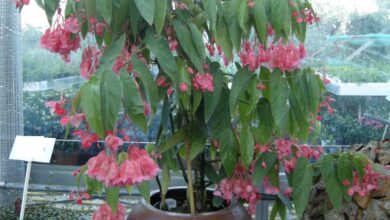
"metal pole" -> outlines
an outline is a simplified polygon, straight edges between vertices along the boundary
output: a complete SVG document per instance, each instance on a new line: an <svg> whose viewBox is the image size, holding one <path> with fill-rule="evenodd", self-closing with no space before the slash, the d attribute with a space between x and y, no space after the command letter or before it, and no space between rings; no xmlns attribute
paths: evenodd
<svg viewBox="0 0 390 220"><path fill-rule="evenodd" d="M23 191L22 204L20 214L20 220L22 220L24 219L24 215L26 203L27 198L28 188L29 181L31 170L32 161L28 161L27 166L25 178L24 187Z"/></svg>

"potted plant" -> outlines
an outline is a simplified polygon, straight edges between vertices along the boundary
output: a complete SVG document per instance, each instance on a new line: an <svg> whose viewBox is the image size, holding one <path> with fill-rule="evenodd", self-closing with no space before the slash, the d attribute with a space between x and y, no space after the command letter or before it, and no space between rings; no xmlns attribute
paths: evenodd
<svg viewBox="0 0 390 220"><path fill-rule="evenodd" d="M251 219L238 203L248 203L248 213L253 214L260 197L258 185L261 181L267 193L278 195L273 211L283 216L287 207L291 208L291 193L297 214L301 215L305 209L315 174L309 161L320 158L322 149L300 144L308 137L311 127L315 125L318 108L330 106L323 96L325 89L322 79L309 68L301 68L300 62L307 54L303 45L307 26L318 21L309 0L115 0L111 1L69 0L65 2L58 0L39 0L38 4L44 9L51 27L47 29L41 39L41 45L69 62L70 53L79 49L82 40L95 43L83 47L80 74L88 80L79 90L70 109L66 109L63 101L52 102L50 106L68 127L79 127L81 122L85 126L75 132L87 147L99 140L104 140L103 150L75 173L78 179L84 176L88 194L105 191L106 201L94 215L92 219L125 219L125 209L119 202L119 189L124 188L130 191L132 187L138 187L145 200L133 209L128 219L157 219L172 218L173 214L161 210L187 213L175 216L182 219L216 219L227 215L236 219ZM146 131L150 120L161 105L161 119L155 145L148 145L145 150L133 145L128 135L134 126ZM187 184L183 194L169 189L171 171L180 171ZM279 186L279 170L282 165L286 171L290 187L282 192ZM148 182L155 179L159 182L159 193L152 196L154 204L150 204L150 195ZM17 6L21 7L30 1L17 0ZM234 70L233 74L225 71L227 67ZM215 191L207 190L215 184ZM172 202L177 204L176 209L172 209Z"/></svg>

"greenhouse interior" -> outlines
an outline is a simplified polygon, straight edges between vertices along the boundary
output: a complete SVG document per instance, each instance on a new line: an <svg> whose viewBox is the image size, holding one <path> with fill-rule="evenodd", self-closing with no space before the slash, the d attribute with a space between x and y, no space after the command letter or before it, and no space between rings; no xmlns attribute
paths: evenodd
<svg viewBox="0 0 390 220"><path fill-rule="evenodd" d="M0 220L72 219L115 220L163 220L174 219L211 220L218 219L245 220L249 219L264 220L387 220L390 216L390 0L118 0L0 0Z"/></svg>

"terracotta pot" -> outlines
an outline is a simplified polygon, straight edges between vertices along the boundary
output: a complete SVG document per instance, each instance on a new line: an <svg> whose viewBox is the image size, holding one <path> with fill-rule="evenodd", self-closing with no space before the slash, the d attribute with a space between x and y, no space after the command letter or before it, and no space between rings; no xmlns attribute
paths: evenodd
<svg viewBox="0 0 390 220"><path fill-rule="evenodd" d="M242 205L237 202L232 201L227 208L212 212L202 213L197 214L193 216L189 214L176 213L164 211L158 209L151 205L152 204L159 204L160 198L159 191L151 195L151 204L148 203L143 199L133 208L127 218L127 220L189 220L187 219L196 220L250 220L251 216L247 212ZM173 188L169 190L167 194L167 198L181 199L186 197L186 187L181 187L179 188Z"/></svg>

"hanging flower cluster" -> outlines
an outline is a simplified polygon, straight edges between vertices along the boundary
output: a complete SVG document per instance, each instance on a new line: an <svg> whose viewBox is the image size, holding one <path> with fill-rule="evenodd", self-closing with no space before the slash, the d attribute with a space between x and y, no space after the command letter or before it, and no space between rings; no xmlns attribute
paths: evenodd
<svg viewBox="0 0 390 220"><path fill-rule="evenodd" d="M216 184L215 188L214 195L222 198L229 203L232 199L234 197L242 200L249 204L248 211L250 214L254 214L256 210L256 204L260 199L260 195L256 186L253 186L251 176L249 172L246 168L239 164L237 164L232 177L221 180L219 184Z"/></svg>
<svg viewBox="0 0 390 220"><path fill-rule="evenodd" d="M124 206L120 203L118 203L117 207L117 211L114 213L111 208L107 203L102 204L99 209L94 214L93 213L92 220L114 220L125 219L126 215L126 210Z"/></svg>
<svg viewBox="0 0 390 220"><path fill-rule="evenodd" d="M348 195L352 196L356 194L360 196L361 197L365 197L369 193L374 190L378 189L379 180L384 179L387 177L383 175L376 171L372 168L372 164L368 163L364 168L364 173L360 180L359 175L357 171L353 171L353 182L351 186L351 182L350 184L348 180L343 180L343 185L348 186L350 186L348 190Z"/></svg>

